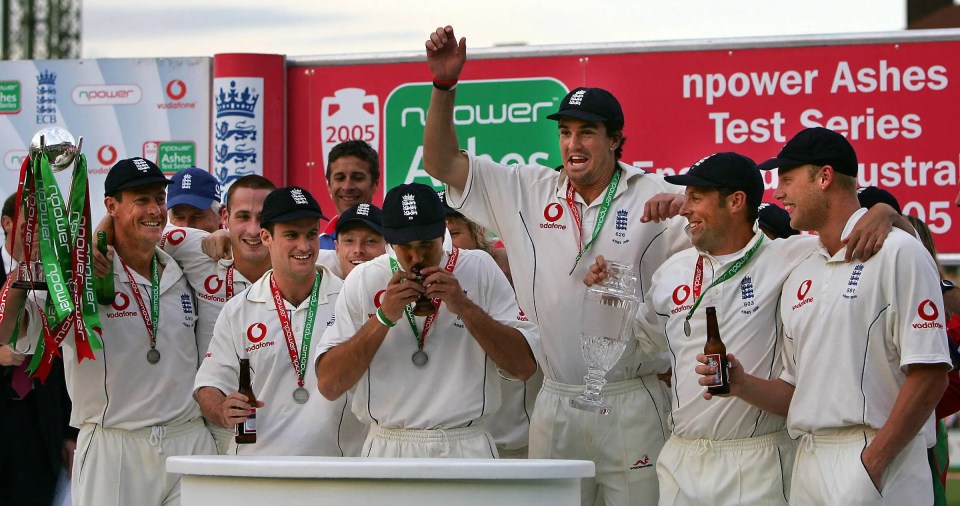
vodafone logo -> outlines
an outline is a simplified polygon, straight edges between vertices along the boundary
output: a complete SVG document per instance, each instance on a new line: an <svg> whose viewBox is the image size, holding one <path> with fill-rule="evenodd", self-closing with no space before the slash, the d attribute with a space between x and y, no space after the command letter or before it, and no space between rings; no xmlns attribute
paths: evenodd
<svg viewBox="0 0 960 506"><path fill-rule="evenodd" d="M112 303L113 308L117 311L123 311L129 306L130 302L129 297L124 294L120 292L116 292L113 304Z"/></svg>
<svg viewBox="0 0 960 506"><path fill-rule="evenodd" d="M929 299L925 299L918 307L918 314L920 318L928 322L937 320L939 316L939 311L935 303Z"/></svg>
<svg viewBox="0 0 960 506"><path fill-rule="evenodd" d="M181 229L174 229L167 234L167 242L172 245L178 245L185 239L186 235L185 230Z"/></svg>
<svg viewBox="0 0 960 506"><path fill-rule="evenodd" d="M97 152L97 158L101 165L107 166L111 166L117 161L118 155L117 150L113 146L109 145L104 145L99 148Z"/></svg>
<svg viewBox="0 0 960 506"><path fill-rule="evenodd" d="M551 203L546 206L544 210L544 217L547 221L551 223L555 222L561 218L563 214L563 210L562 206L558 203Z"/></svg>
<svg viewBox="0 0 960 506"><path fill-rule="evenodd" d="M382 298L385 293L386 290L381 290L375 294L374 301L375 307L380 308L382 302Z"/></svg>
<svg viewBox="0 0 960 506"><path fill-rule="evenodd" d="M176 79L167 83L166 88L166 93L169 98L176 101L184 98L187 92L187 88L185 84L182 80Z"/></svg>
<svg viewBox="0 0 960 506"><path fill-rule="evenodd" d="M223 285L223 281L216 275L211 275L205 280L204 285L205 290L210 294L215 294L219 292Z"/></svg>
<svg viewBox="0 0 960 506"><path fill-rule="evenodd" d="M673 300L676 305L681 305L688 299L692 292L690 287L686 285L679 285L673 292L672 296Z"/></svg>
<svg viewBox="0 0 960 506"><path fill-rule="evenodd" d="M263 340L266 335L266 326L262 323L256 323L249 326L247 332L247 337L249 341L253 343L257 343Z"/></svg>
<svg viewBox="0 0 960 506"><path fill-rule="evenodd" d="M812 280L806 280L801 283L799 288L797 292L797 297L799 301L805 299L812 286Z"/></svg>

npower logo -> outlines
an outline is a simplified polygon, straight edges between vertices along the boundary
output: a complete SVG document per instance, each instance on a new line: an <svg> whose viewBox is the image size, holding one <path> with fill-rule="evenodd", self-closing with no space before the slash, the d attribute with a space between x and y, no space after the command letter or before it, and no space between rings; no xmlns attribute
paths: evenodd
<svg viewBox="0 0 960 506"><path fill-rule="evenodd" d="M106 84L102 85L80 85L74 88L71 95L73 102L78 105L85 106L108 105L131 105L139 103L142 98L142 91L139 86L132 84Z"/></svg>

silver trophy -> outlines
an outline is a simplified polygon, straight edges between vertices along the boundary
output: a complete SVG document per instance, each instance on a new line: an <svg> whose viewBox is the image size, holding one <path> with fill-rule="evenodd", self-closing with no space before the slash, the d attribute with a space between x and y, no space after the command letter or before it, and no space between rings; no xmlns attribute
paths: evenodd
<svg viewBox="0 0 960 506"><path fill-rule="evenodd" d="M588 370L585 379L585 392L578 397L570 399L570 405L581 410L598 412L603 415L610 413L610 407L601 400L601 391L606 382L605 374L618 362L632 337L632 322L639 305L639 297L637 293L637 272L633 265L607 261L607 276L605 280L588 288L584 297L581 340L583 354Z"/></svg>
<svg viewBox="0 0 960 506"><path fill-rule="evenodd" d="M56 126L40 129L32 138L29 151L32 158L46 152L52 170L59 173L72 165L81 149L83 138L77 141L70 132L63 128ZM18 265L18 280L13 282L12 287L33 290L47 290L42 261L38 260L26 260ZM38 250L35 244L33 250ZM26 208L20 212L27 212ZM31 166L26 170L32 170Z"/></svg>

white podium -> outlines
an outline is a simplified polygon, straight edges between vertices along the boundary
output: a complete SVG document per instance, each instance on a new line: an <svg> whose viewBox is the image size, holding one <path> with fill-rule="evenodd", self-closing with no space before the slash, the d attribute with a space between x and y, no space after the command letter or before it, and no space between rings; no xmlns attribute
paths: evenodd
<svg viewBox="0 0 960 506"><path fill-rule="evenodd" d="M182 506L238 505L269 505L292 506L320 505L355 506L369 505L416 506L491 506L547 504L554 506L580 505L580 479L594 476L595 468L593 462L560 460L402 459L293 457L189 456L167 458L167 471L181 474Z"/></svg>

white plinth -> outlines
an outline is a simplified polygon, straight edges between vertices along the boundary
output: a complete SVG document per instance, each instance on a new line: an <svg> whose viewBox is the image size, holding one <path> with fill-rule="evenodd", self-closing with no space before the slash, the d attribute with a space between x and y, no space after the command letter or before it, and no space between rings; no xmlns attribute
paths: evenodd
<svg viewBox="0 0 960 506"><path fill-rule="evenodd" d="M183 506L252 505L270 505L293 506L320 505L354 506L388 504L392 506L487 506L548 504L552 506L580 505L580 479L595 476L594 463L586 461L542 460L424 459L397 459L298 457L191 456L167 458L168 472L182 474L181 490Z"/></svg>

